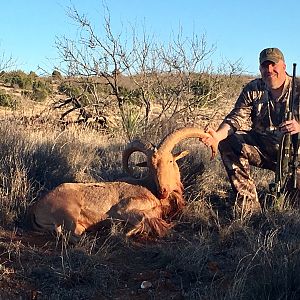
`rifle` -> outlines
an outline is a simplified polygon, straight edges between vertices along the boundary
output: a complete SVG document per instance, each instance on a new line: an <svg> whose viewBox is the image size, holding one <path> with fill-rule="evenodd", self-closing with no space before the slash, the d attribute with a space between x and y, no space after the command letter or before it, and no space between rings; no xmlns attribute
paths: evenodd
<svg viewBox="0 0 300 300"><path fill-rule="evenodd" d="M289 133L287 133L282 136L279 144L279 148L277 156L277 161L275 173L275 182L270 184L269 188L272 194L277 199L276 204L280 204L278 202L283 199L284 193L286 189L287 185L291 183L291 188L296 190L297 186L297 170L299 163L298 152L300 135L299 133L292 135ZM286 108L285 116L285 120L292 120L294 116L293 112L295 93L296 64L294 62L293 67L293 73L292 80L291 93L288 105Z"/></svg>

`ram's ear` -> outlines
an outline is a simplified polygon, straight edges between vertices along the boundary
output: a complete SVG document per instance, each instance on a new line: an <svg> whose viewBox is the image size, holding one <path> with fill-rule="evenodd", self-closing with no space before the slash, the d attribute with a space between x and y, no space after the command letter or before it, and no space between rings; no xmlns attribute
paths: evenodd
<svg viewBox="0 0 300 300"><path fill-rule="evenodd" d="M143 162L137 163L136 166L141 167L148 167L147 162L145 161Z"/></svg>
<svg viewBox="0 0 300 300"><path fill-rule="evenodd" d="M174 160L176 161L184 157L190 153L188 152L190 151L187 150L174 154Z"/></svg>

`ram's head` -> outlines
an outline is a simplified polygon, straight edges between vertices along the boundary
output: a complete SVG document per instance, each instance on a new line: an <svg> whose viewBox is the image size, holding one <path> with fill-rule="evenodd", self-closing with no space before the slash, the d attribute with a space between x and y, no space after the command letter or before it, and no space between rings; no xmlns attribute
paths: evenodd
<svg viewBox="0 0 300 300"><path fill-rule="evenodd" d="M157 147L155 147L151 144L142 142L140 140L136 140L128 144L123 153L123 166L126 172L132 175L132 171L129 167L129 158L133 153L138 151L144 153L146 157L146 161L138 164L141 167L148 167L148 172L146 176L143 180L147 180L155 183L157 196L161 199L167 199L173 192L182 196L183 192L183 187L181 182L180 173L177 161L188 154L188 151L183 151L173 154L172 151L177 143L185 139L190 138L196 138L200 139L209 135L201 129L192 127L176 129L175 131L165 137ZM217 154L217 145L213 145L211 148L213 158Z"/></svg>

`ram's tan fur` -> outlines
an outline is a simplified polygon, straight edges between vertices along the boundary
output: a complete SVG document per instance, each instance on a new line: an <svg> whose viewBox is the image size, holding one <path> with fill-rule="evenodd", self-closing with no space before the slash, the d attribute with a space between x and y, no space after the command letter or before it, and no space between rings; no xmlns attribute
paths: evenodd
<svg viewBox="0 0 300 300"><path fill-rule="evenodd" d="M140 185L123 182L81 183L65 183L55 188L38 201L33 206L30 214L34 228L43 231L53 231L60 232L62 227L71 232L72 236L79 236L85 231L106 219L119 219L133 226L127 235L141 233L152 234L163 236L172 225L170 221L183 207L185 203L179 169L176 161L180 158L185 156L188 152L184 151L177 154L171 152L174 146L183 139L192 137L201 138L207 135L201 129L193 128L183 128L172 133L163 140L157 149L137 141L130 144L123 154L123 163L126 171L130 173L128 166L128 161L131 154L136 151L141 151L147 155L147 161L144 165L149 167L149 175L143 183L144 187ZM212 147L213 155L216 151L216 147Z"/></svg>
<svg viewBox="0 0 300 300"><path fill-rule="evenodd" d="M154 234L162 237L172 225L163 220L164 210L168 208L169 204L162 202L158 199L147 189L143 187L122 182L104 182L102 183L65 183L60 185L45 195L45 196L35 203L31 210L31 218L34 229L39 231L60 232L62 227L66 230L71 232L72 237L78 237L85 231L106 219L122 220L133 227L127 234L131 235L139 233Z"/></svg>

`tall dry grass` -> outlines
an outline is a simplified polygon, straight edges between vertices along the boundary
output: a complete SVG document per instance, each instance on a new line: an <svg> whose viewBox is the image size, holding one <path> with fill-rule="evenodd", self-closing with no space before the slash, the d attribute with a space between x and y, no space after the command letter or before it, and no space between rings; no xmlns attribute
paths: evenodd
<svg viewBox="0 0 300 300"><path fill-rule="evenodd" d="M100 159L104 149L109 146L107 141L107 137L95 134L86 130L71 127L66 130L62 131L46 128L37 131L15 125L10 122L2 122L0 130L1 139L0 144L0 148L1 156L0 160L1 184L1 202L0 211L2 224L12 223L23 216L27 208L36 198L41 193L53 188L63 182L77 182L94 181L102 177L109 176L109 174L98 174L100 169L107 171L107 173L112 172L104 160ZM120 155L120 151L116 151L116 155ZM115 143L113 147L117 147Z"/></svg>
<svg viewBox="0 0 300 300"><path fill-rule="evenodd" d="M2 121L0 128L0 170L1 174L0 199L0 251L0 287L22 282L39 292L39 299L96 299L115 299L119 291L126 290L130 285L132 300L142 295L145 299L162 299L160 281L156 281L153 288L147 291L141 291L138 286L133 286L132 279L136 273L152 270L170 275L163 277L164 281L176 287L176 293L183 299L299 299L300 243L300 216L298 208L287 205L280 209L267 208L259 218L241 221L232 217L229 204L231 200L230 187L220 159L210 162L208 150L196 140L186 140L177 147L190 150L190 155L179 163L188 204L182 215L178 217L175 228L164 239L138 245L124 236L122 226L116 223L111 227L92 235L85 235L77 245L69 245L66 237L47 247L47 243L39 246L27 245L8 238L4 239L5 235L16 236L20 230L27 231L26 213L31 204L43 193L63 182L87 182L103 180L113 180L125 175L121 168L121 152L126 143L122 137L110 134L105 135L93 130L71 127L62 131L55 128L28 128ZM269 172L253 169L253 174L262 198L267 190L267 185L272 176ZM17 293L4 290L0 294L0 298L9 299L15 297ZM151 136L150 140L157 142L161 136Z"/></svg>

